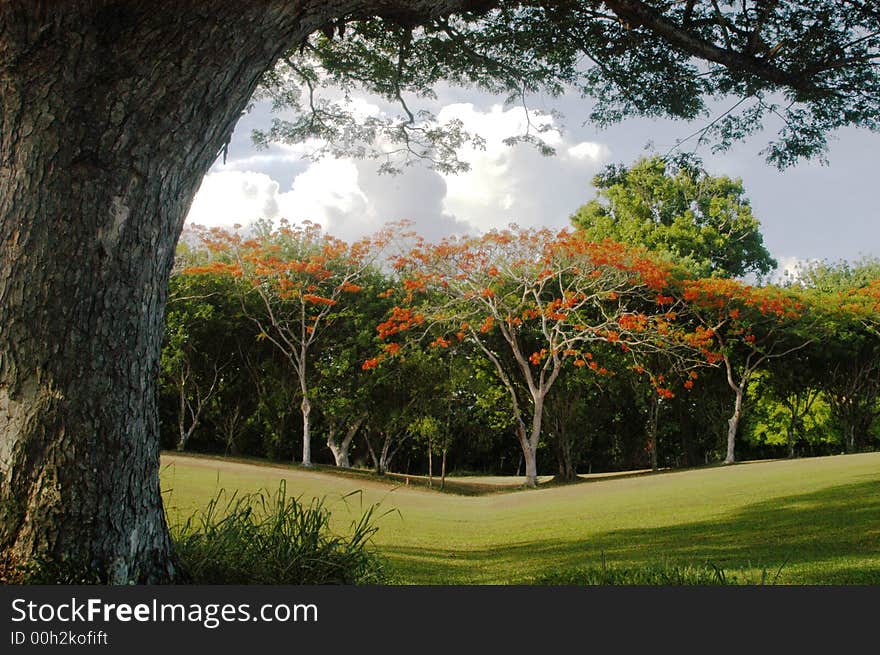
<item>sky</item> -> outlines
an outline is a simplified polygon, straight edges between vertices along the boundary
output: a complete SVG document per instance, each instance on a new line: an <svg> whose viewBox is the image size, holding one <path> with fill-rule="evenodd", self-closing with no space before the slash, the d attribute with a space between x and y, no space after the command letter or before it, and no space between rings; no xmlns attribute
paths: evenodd
<svg viewBox="0 0 880 655"><path fill-rule="evenodd" d="M440 88L435 108L441 121L456 117L486 140L486 150L463 149L458 155L472 166L467 173L441 174L422 165L408 167L399 175L379 174L377 161L327 158L315 162L303 158L308 147L276 144L259 151L250 139L253 128L269 128L273 115L268 102L257 102L238 122L224 162L219 158L204 179L187 218L189 224L232 226L264 218L315 221L335 236L350 240L373 232L386 222L407 219L421 235L433 240L452 233L478 232L515 223L521 226L565 227L578 207L596 195L590 179L609 163L629 163L652 152L663 153L703 124L633 118L603 131L582 120L589 112L588 101L572 95L550 101L533 97L530 107L561 111L563 119L553 118L545 137L558 153L546 158L529 145L505 146L503 139L521 131L525 123L522 107L504 108L502 99L469 89ZM850 128L833 135L827 166L811 160L781 172L766 163L759 153L772 134L760 133L723 154L712 154L706 147L697 151L709 173L742 179L754 212L762 224L765 244L780 264L779 273L805 260L854 260L864 256L880 256L880 200L877 165L880 134ZM377 113L389 110L382 102L360 97L357 101L362 112Z"/></svg>

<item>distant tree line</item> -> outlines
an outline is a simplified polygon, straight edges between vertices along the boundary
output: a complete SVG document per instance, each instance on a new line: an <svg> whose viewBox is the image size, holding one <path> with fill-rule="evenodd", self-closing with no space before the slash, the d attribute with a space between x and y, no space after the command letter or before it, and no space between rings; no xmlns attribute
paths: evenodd
<svg viewBox="0 0 880 655"><path fill-rule="evenodd" d="M608 169L593 180L599 196L575 212L570 231L511 229L429 243L395 225L351 245L323 233L318 226L259 223L245 230L195 230L181 244L169 294L160 393L163 444L166 448L408 472L445 478L447 472L535 475L552 473L564 481L584 472L649 467L683 467L748 458L815 455L876 449L880 432L880 261L807 264L780 285L763 282L774 267L740 181L708 175L692 162L650 159Z"/></svg>

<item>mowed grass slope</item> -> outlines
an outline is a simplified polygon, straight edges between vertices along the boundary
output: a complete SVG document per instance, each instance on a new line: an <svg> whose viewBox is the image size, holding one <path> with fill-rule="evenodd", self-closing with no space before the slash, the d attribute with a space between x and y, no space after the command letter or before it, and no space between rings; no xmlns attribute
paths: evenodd
<svg viewBox="0 0 880 655"><path fill-rule="evenodd" d="M221 489L244 492L277 488L281 479L286 480L288 492L304 499L325 498L337 530L344 531L369 504L380 503L376 546L388 559L397 582L422 584L527 583L540 575L600 564L603 559L616 567L649 564L713 565L758 582L763 568L773 577L782 566L779 582L793 584L880 584L880 453L753 463L698 469L478 496L460 496L373 480L280 466L264 466L204 458L163 456L162 485L171 522L203 506Z"/></svg>

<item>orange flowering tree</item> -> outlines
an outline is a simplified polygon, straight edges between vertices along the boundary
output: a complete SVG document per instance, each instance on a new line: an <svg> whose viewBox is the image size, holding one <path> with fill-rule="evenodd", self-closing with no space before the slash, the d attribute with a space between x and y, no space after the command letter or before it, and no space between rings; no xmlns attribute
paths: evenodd
<svg viewBox="0 0 880 655"><path fill-rule="evenodd" d="M836 302L852 316L857 318L871 332L876 335L880 335L880 279L873 279L861 288L850 289Z"/></svg>
<svg viewBox="0 0 880 655"><path fill-rule="evenodd" d="M805 347L816 339L816 329L818 325L818 308L812 306L808 312L805 297L793 289L785 289L773 286L755 287L736 280L723 278L706 278L685 282L683 297L700 326L688 337L700 342L709 362L723 362L727 383L734 395L734 409L728 420L725 464L735 463L735 445L747 387L755 372L770 361L785 357Z"/></svg>
<svg viewBox="0 0 880 655"><path fill-rule="evenodd" d="M351 244L324 233L318 224L306 222L294 226L283 220L276 229L265 223L256 224L253 238L218 228L199 231L203 243L216 257L210 265L187 269L188 274L208 273L229 275L240 280L239 290L243 296L253 294L259 300L254 303L242 303L243 312L256 324L259 338L267 339L282 353L294 371L300 387L303 439L302 464L311 466L311 441L310 418L313 398L309 382L310 364L316 345L330 326L344 317L348 297L363 290L359 283L371 270L390 234L390 229Z"/></svg>
<svg viewBox="0 0 880 655"><path fill-rule="evenodd" d="M825 307L830 320L830 337L822 343L820 362L822 369L822 392L829 406L832 419L840 431L844 447L847 452L856 452L870 443L872 427L880 416L880 311L880 271L869 263L849 270L837 267L825 268L825 280L814 278L813 297ZM811 272L818 277L822 274L819 268Z"/></svg>
<svg viewBox="0 0 880 655"><path fill-rule="evenodd" d="M541 438L546 396L566 366L580 367L599 376L615 374L591 349L591 344L610 343L634 357L657 350L694 352L676 321L677 302L669 290L674 277L672 268L653 259L643 251L609 241L595 244L568 232L514 228L504 231L493 231L479 237L450 238L436 244L420 243L392 264L399 274L399 286L386 292L400 300L377 330L384 343L384 353L364 363L364 367L378 366L384 358L400 353L408 341L401 335L416 335L411 341L427 339L433 347L443 348L457 342L470 341L490 362L508 394L525 463L527 484L536 485L536 451Z"/></svg>

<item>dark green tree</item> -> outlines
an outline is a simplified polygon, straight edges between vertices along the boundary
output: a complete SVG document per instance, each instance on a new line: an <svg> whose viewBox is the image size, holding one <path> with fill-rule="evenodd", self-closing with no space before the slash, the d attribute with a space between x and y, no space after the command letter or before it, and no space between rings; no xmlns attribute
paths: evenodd
<svg viewBox="0 0 880 655"><path fill-rule="evenodd" d="M800 281L826 308L828 315L828 337L821 351L823 362L822 388L831 410L831 417L839 432L846 452L854 452L863 449L875 441L877 435L875 423L880 415L880 308L874 290L880 288L880 262L875 259L864 259L857 262L817 263L807 266L801 271Z"/></svg>
<svg viewBox="0 0 880 655"><path fill-rule="evenodd" d="M198 278L176 275L171 280L166 324L165 343L162 353L160 385L173 387L177 399L177 450L184 451L190 438L199 426L212 401L231 379L238 351L237 342L240 309L232 290L221 276L202 276Z"/></svg>
<svg viewBox="0 0 880 655"><path fill-rule="evenodd" d="M776 262L764 246L758 219L753 214L741 181L722 176L712 176L688 161L668 162L658 156L639 160L631 166L611 166L592 180L599 197L580 207L571 218L572 223L590 238L600 240L608 238L624 242L643 245L653 250L665 253L701 276L741 277L751 273L760 275L768 273L776 267Z"/></svg>
<svg viewBox="0 0 880 655"><path fill-rule="evenodd" d="M787 411L785 431L789 459L795 457L799 443L806 439L807 424L816 422L810 418L814 405L821 395L823 381L827 372L825 359L820 353L827 348L827 342L821 343L814 342L802 350L794 353L787 358L768 361L766 380L766 397L771 403L775 401Z"/></svg>

